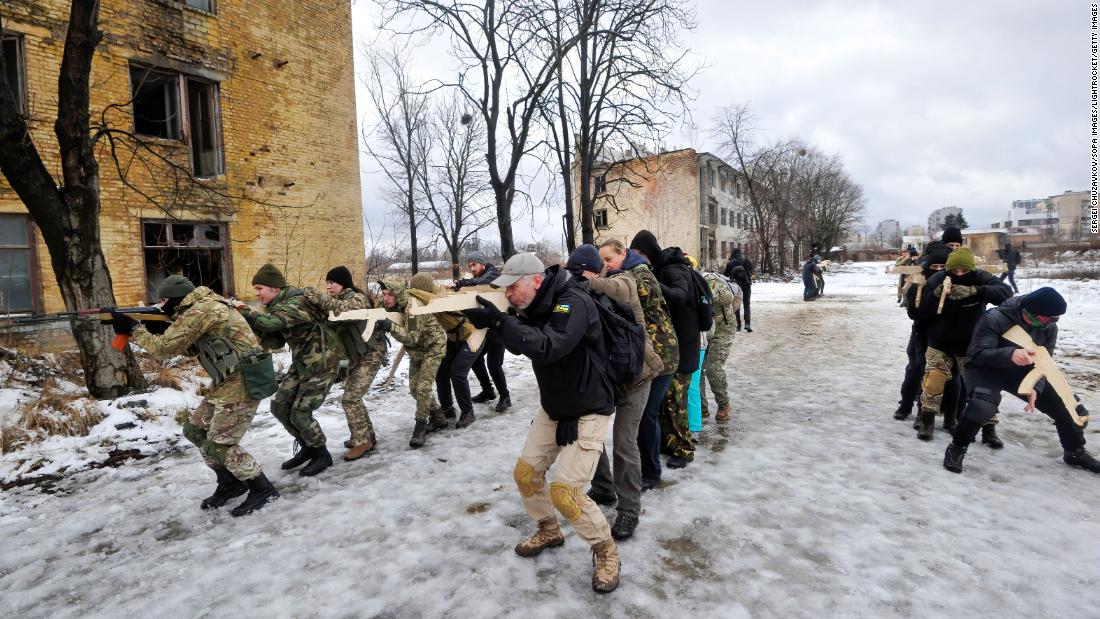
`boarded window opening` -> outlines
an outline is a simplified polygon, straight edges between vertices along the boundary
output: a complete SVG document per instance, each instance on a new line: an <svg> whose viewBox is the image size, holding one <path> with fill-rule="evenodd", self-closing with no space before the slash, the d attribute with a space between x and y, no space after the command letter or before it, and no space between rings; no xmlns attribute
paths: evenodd
<svg viewBox="0 0 1100 619"><path fill-rule="evenodd" d="M30 223L28 217L14 214L0 214L0 312L36 312L35 271L34 251Z"/></svg>
<svg viewBox="0 0 1100 619"><path fill-rule="evenodd" d="M142 224L143 243L148 299L155 301L160 284L170 275L181 274L189 279L197 286L206 286L221 295L233 294L227 267L227 249L223 224L208 222L169 222L145 220Z"/></svg>
<svg viewBox="0 0 1100 619"><path fill-rule="evenodd" d="M26 103L26 94L24 61L21 37L5 37L2 42L3 46L4 71L7 82L15 99L20 111L25 114L27 110Z"/></svg>

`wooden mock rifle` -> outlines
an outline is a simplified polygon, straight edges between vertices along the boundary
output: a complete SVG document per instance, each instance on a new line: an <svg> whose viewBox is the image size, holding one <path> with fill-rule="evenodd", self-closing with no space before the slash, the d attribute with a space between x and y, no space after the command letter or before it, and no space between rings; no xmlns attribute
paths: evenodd
<svg viewBox="0 0 1100 619"><path fill-rule="evenodd" d="M1018 325L1014 325L1001 336L1028 352L1034 363L1034 368L1025 377L1017 389L1017 393L1022 396L1027 397L1041 378L1046 378L1048 383L1059 397L1076 425L1083 427L1088 420L1088 416L1079 416L1076 411L1077 401L1068 382L1054 361L1045 347L1036 345L1028 333Z"/></svg>

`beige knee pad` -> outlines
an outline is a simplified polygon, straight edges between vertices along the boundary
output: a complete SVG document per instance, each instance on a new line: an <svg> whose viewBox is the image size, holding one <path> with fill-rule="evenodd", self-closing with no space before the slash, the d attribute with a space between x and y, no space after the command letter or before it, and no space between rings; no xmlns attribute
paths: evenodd
<svg viewBox="0 0 1100 619"><path fill-rule="evenodd" d="M566 519L572 522L576 521L582 513L582 501L587 500L587 496L583 494L580 487L570 485L560 482L552 482L550 488L551 499L553 504Z"/></svg>
<svg viewBox="0 0 1100 619"><path fill-rule="evenodd" d="M924 393L930 396L938 396L943 394L945 386L951 375L938 370L931 370L926 373L922 386Z"/></svg>
<svg viewBox="0 0 1100 619"><path fill-rule="evenodd" d="M517 460L514 470L514 478L522 497L530 497L534 495L544 483L544 474L538 474L529 463L521 458Z"/></svg>

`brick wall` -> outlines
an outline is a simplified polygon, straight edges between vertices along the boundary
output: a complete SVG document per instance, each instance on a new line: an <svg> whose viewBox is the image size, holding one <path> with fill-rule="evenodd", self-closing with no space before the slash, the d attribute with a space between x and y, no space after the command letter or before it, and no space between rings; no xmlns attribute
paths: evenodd
<svg viewBox="0 0 1100 619"><path fill-rule="evenodd" d="M229 268L237 296L251 299L250 278L261 264L270 261L282 267L293 284L317 285L331 266L345 264L361 277L365 265L359 178L350 5L346 0L297 0L293 2L217 1L215 15L191 9L173 0L102 0L101 29L105 34L92 66L92 122L109 106L130 101L130 62L155 65L217 82L225 173L207 182L213 191L191 191L157 207L123 185L106 156L101 156L102 242L119 304L137 304L146 298L140 221L143 217L225 222L229 237ZM50 171L59 167L52 120L56 117L56 88L69 7L64 0L36 0L0 4L6 32L22 34L32 136ZM39 273L47 312L63 309L46 249L39 236ZM146 190L166 181L165 170L132 167L128 178ZM156 140L157 153L189 167L187 146L175 140ZM26 212L15 193L0 178L0 212ZM131 107L122 105L103 116L111 126L132 130Z"/></svg>

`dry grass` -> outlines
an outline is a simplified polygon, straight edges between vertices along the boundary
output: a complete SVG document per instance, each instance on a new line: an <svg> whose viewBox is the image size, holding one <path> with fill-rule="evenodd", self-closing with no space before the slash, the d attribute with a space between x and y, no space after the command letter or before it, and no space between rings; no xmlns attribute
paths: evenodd
<svg viewBox="0 0 1100 619"><path fill-rule="evenodd" d="M197 361L190 357L176 357L166 362L160 362L148 354L140 353L138 357L139 364L148 382L150 387L158 387L169 388L182 391L184 387L184 377L193 375L198 365Z"/></svg>
<svg viewBox="0 0 1100 619"><path fill-rule="evenodd" d="M18 421L15 425L0 428L0 451L7 453L26 444L38 441L50 436L83 436L88 434L93 426L100 422L103 416L93 399L62 390L55 379L47 378L43 384L40 396L37 400L20 405L16 410Z"/></svg>

